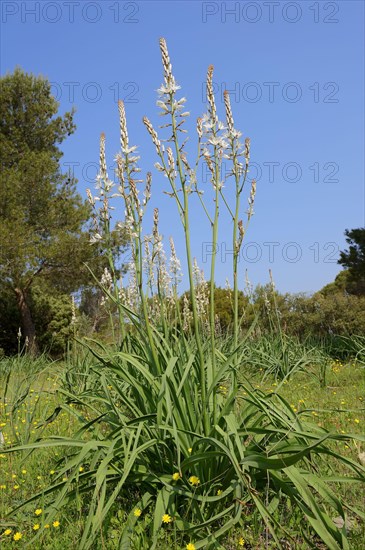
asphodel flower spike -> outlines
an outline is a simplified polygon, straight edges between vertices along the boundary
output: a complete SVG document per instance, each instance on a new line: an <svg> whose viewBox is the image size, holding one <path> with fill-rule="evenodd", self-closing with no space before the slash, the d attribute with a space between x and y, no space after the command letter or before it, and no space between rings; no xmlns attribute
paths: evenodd
<svg viewBox="0 0 365 550"><path fill-rule="evenodd" d="M100 136L100 176L103 180L107 180L108 178L106 162L105 151L105 134L103 131Z"/></svg>
<svg viewBox="0 0 365 550"><path fill-rule="evenodd" d="M120 137L121 147L123 152L127 152L128 150L129 141L128 137L127 126L125 110L124 103L121 99L118 102L118 107L120 119Z"/></svg>
<svg viewBox="0 0 365 550"><path fill-rule="evenodd" d="M226 113L227 128L229 137L233 136L234 124L233 116L231 106L229 93L226 89L224 92L224 101Z"/></svg>
<svg viewBox="0 0 365 550"><path fill-rule="evenodd" d="M214 69L213 65L208 66L207 79L206 87L207 91L207 98L209 105L209 110L213 124L216 124L218 121L217 113L214 94L213 89L213 73Z"/></svg>
<svg viewBox="0 0 365 550"><path fill-rule="evenodd" d="M143 122L145 125L149 133L156 148L157 153L160 154L161 150L161 143L156 132L153 127L152 124L146 116L144 117L143 118Z"/></svg>
<svg viewBox="0 0 365 550"><path fill-rule="evenodd" d="M173 75L172 72L172 67L169 56L167 48L166 40L164 38L160 38L160 41L159 41L162 59L162 61L164 72L164 78L166 86L168 87L175 84L175 80Z"/></svg>

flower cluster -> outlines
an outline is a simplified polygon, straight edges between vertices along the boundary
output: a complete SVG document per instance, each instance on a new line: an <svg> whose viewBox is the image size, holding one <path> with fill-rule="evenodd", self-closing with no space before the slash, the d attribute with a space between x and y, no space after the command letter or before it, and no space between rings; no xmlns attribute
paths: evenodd
<svg viewBox="0 0 365 550"><path fill-rule="evenodd" d="M204 271L199 268L196 258L194 258L193 265L193 271L194 281L196 292L196 298L198 314L202 321L206 323L207 317L207 311L209 303L209 293L208 284L205 279L204 275Z"/></svg>
<svg viewBox="0 0 365 550"><path fill-rule="evenodd" d="M87 189L87 196L92 209L92 213L93 233L90 239L90 244L99 243L106 238L109 232L110 217L110 211L114 209L114 207L110 205L111 191L114 186L113 181L109 179L107 171L105 151L105 135L103 132L100 137L99 173L96 178L95 188L96 188L98 194L94 197L89 189ZM97 203L101 201L101 206L97 209Z"/></svg>

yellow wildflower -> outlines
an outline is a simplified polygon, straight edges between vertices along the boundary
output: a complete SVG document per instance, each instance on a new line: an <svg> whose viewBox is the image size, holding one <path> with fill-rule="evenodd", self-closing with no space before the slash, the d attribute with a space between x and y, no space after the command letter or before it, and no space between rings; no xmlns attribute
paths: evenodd
<svg viewBox="0 0 365 550"><path fill-rule="evenodd" d="M37 531L38 530L40 529L40 524L36 523L38 524L36 524L33 526L33 530Z"/></svg>
<svg viewBox="0 0 365 550"><path fill-rule="evenodd" d="M220 496L221 495L223 491L220 489L217 490L217 495Z"/></svg>
<svg viewBox="0 0 365 550"><path fill-rule="evenodd" d="M3 535L7 536L11 534L12 530L10 529L6 529L3 534Z"/></svg>
<svg viewBox="0 0 365 550"><path fill-rule="evenodd" d="M20 532L16 532L13 537L14 541L18 541L22 538L22 534Z"/></svg>
<svg viewBox="0 0 365 550"><path fill-rule="evenodd" d="M172 479L175 481L179 480L180 478L181 477L179 472L175 472L172 476Z"/></svg>
<svg viewBox="0 0 365 550"><path fill-rule="evenodd" d="M189 478L189 482L194 486L196 486L200 484L200 479L196 476L192 476Z"/></svg>
<svg viewBox="0 0 365 550"><path fill-rule="evenodd" d="M40 509L36 509L35 511L35 515L38 516L42 514L42 509L38 508Z"/></svg>
<svg viewBox="0 0 365 550"><path fill-rule="evenodd" d="M45 527L43 528L47 529L51 526L48 524L47 524L43 526Z"/></svg>
<svg viewBox="0 0 365 550"><path fill-rule="evenodd" d="M136 517L140 517L142 513L142 510L140 508L136 508L134 511L134 516Z"/></svg>
<svg viewBox="0 0 365 550"><path fill-rule="evenodd" d="M54 521L52 525L53 525L54 528L58 528L60 524L60 522L56 520L57 521Z"/></svg>
<svg viewBox="0 0 365 550"><path fill-rule="evenodd" d="M172 522L173 520L171 516L167 514L164 514L162 517L162 523L166 523L167 524Z"/></svg>
<svg viewBox="0 0 365 550"><path fill-rule="evenodd" d="M186 545L186 550L195 550L195 545L192 543L190 543Z"/></svg>
<svg viewBox="0 0 365 550"><path fill-rule="evenodd" d="M245 541L243 537L240 537L239 542L238 540L238 545L242 547L245 545Z"/></svg>

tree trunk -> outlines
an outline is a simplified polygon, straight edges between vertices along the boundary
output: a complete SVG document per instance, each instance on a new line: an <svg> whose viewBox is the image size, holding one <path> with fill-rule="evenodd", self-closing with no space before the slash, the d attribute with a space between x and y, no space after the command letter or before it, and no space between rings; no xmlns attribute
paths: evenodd
<svg viewBox="0 0 365 550"><path fill-rule="evenodd" d="M18 288L14 289L16 295L18 308L20 315L21 319L21 323L22 333L25 339L26 350L29 354L34 355L38 355L39 351L38 345L36 341L36 334L35 327L27 301L27 294L25 290Z"/></svg>

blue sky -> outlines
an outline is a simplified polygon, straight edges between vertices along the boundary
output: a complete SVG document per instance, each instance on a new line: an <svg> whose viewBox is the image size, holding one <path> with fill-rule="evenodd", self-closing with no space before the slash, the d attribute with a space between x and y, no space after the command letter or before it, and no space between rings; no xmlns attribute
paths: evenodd
<svg viewBox="0 0 365 550"><path fill-rule="evenodd" d="M240 263L242 288L246 268L252 284L267 283L270 267L278 289L284 292L313 292L334 279L341 267L337 265L338 251L345 247L344 229L364 226L364 3L360 1L237 2L163 1L62 1L22 2L2 0L1 72L13 71L17 65L29 72L46 76L52 83L62 112L75 106L77 130L63 145L63 167L74 165L80 193L93 186L101 130L106 133L108 164L111 168L119 143L117 98L125 99L131 142L140 146L142 171L153 169L154 178L151 208L160 207L161 231L165 237L174 236L178 255L183 259L184 248L175 205L162 191L167 189L165 180L154 170L155 152L141 119L146 114L156 126L159 122L155 91L163 81L158 42L160 36L166 37L176 79L181 86L191 115L190 128L195 128L195 119L207 109L203 90L207 66L213 63L219 115L225 117L221 93L226 89L232 90L232 103L236 125L251 141L252 176L258 179L255 213L248 231ZM210 238L209 228L198 205L192 204L193 253L208 275L206 251ZM217 262L217 282L222 285L231 274L230 221L222 214ZM201 187L209 193L209 185L205 173L200 171ZM123 218L123 206L116 204L116 217ZM151 214L145 221L145 231L150 231Z"/></svg>

